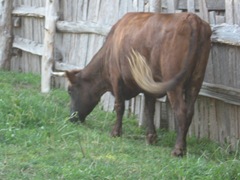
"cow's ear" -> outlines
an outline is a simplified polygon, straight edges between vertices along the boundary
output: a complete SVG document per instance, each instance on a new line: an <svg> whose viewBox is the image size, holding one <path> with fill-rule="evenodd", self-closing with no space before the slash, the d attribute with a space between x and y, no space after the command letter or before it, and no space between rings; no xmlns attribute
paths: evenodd
<svg viewBox="0 0 240 180"><path fill-rule="evenodd" d="M74 70L70 71L66 71L65 73L67 78L71 84L76 84L77 82L77 78L76 74L81 72L79 71L81 70Z"/></svg>

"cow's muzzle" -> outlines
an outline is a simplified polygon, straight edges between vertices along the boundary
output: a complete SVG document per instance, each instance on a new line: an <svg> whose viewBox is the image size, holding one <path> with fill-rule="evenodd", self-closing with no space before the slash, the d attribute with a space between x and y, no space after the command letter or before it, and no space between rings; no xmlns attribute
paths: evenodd
<svg viewBox="0 0 240 180"><path fill-rule="evenodd" d="M69 122L75 123L80 122L84 122L84 119L80 118L79 114L76 110L75 112L72 112L69 119L71 121Z"/></svg>

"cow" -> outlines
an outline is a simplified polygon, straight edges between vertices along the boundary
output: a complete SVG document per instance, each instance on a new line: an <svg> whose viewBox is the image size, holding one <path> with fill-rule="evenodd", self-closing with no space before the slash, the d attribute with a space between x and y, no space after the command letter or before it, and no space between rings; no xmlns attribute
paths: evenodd
<svg viewBox="0 0 240 180"><path fill-rule="evenodd" d="M149 144L155 143L157 139L157 135L153 120L154 116L156 99L167 95L175 116L177 124L177 136L172 155L177 156L182 156L186 154L186 137L194 112L194 105L202 84L204 77L211 45L210 37L212 32L209 24L202 20L196 15L192 13L163 14L159 13L147 13L140 12L136 13L128 13L121 18L111 29L103 45L86 67L80 70L74 70L65 72L69 82L68 91L71 98L71 115L70 120L74 122L84 122L85 118L94 108L99 102L101 97L105 92L109 91L115 96L115 102L116 120L111 133L114 138L122 135L122 120L125 108L125 101L137 96L139 93L143 93L145 97L145 107L144 111L146 116L146 139Z"/></svg>

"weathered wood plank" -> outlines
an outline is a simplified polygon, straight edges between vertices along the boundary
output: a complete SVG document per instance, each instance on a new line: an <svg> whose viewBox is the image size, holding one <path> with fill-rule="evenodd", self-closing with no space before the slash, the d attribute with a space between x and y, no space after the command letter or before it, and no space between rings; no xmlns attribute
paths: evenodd
<svg viewBox="0 0 240 180"><path fill-rule="evenodd" d="M74 44L75 50L73 50L71 56L72 54L71 60L77 64L77 65L86 66L87 62L91 60L88 59L89 46L89 42L90 38L91 35L87 34L72 34L71 40L76 44ZM89 17L90 13L91 15L90 8L91 8L90 5L92 3L96 3L96 1L83 0L79 1L80 0L74 0L77 2L74 4L77 4L82 7L81 11L79 11L75 8L73 8L76 12L74 17L74 21L78 22L85 21L91 21L91 19ZM79 60L77 61L75 60L76 56Z"/></svg>
<svg viewBox="0 0 240 180"><path fill-rule="evenodd" d="M155 1L152 6L153 6L153 11L156 12L162 12L162 0L153 0Z"/></svg>
<svg viewBox="0 0 240 180"><path fill-rule="evenodd" d="M10 63L10 67L11 71L21 72L21 67L20 69L21 63L20 65L21 60L20 62L20 56L16 55L14 56L12 56Z"/></svg>
<svg viewBox="0 0 240 180"><path fill-rule="evenodd" d="M233 104L236 105L240 105L240 90L238 89L225 86L221 85L215 85L207 83L203 83L200 93L200 95L216 99L223 101L227 103Z"/></svg>
<svg viewBox="0 0 240 180"><path fill-rule="evenodd" d="M234 18L233 13L234 11L233 6L233 2L234 4L233 0L225 0L225 13L226 23L229 24L234 24Z"/></svg>
<svg viewBox="0 0 240 180"><path fill-rule="evenodd" d="M35 42L36 41L32 41L28 39L26 39L19 37L15 37L13 43L13 47L16 48L17 48L30 53L41 56L43 55L43 44Z"/></svg>
<svg viewBox="0 0 240 180"><path fill-rule="evenodd" d="M240 107L238 107L238 109L237 109L237 119L238 121L237 121L237 129L238 129L238 134L237 134L238 139L240 139L240 121L239 120L240 119ZM240 142L239 142L240 143ZM240 144L239 145L240 145Z"/></svg>
<svg viewBox="0 0 240 180"><path fill-rule="evenodd" d="M221 61L222 61L226 59L226 52L224 50L225 45L221 44L214 44L211 49L211 60L207 63L211 63L211 67L210 71L211 71L207 77L206 82L212 83L215 84L222 84L221 81L222 72L221 74L220 71L221 65ZM209 68L208 66L207 68Z"/></svg>
<svg viewBox="0 0 240 180"><path fill-rule="evenodd" d="M217 15L215 16L216 20L216 24L221 24L225 23L225 19L226 19L224 15Z"/></svg>
<svg viewBox="0 0 240 180"><path fill-rule="evenodd" d="M161 0L149 0L149 11L152 12L161 12Z"/></svg>
<svg viewBox="0 0 240 180"><path fill-rule="evenodd" d="M237 47L229 46L224 47L228 50L228 54L227 52L228 57L226 61L226 64L222 64L226 69L227 70L223 70L223 71L225 75L228 79L226 80L230 83L226 85L230 85L228 86L236 88L238 87L235 81L235 80L239 78L236 75L236 71L240 71L237 69L236 68L236 64L235 64L237 59L236 54L236 50L239 50L235 48Z"/></svg>
<svg viewBox="0 0 240 180"><path fill-rule="evenodd" d="M150 6L149 2L147 1L145 1L144 6L144 12L149 12Z"/></svg>
<svg viewBox="0 0 240 180"><path fill-rule="evenodd" d="M119 6L118 17L121 18L127 11L128 5L128 1L122 1L122 0L118 3L120 3ZM143 12L143 9L142 10Z"/></svg>
<svg viewBox="0 0 240 180"><path fill-rule="evenodd" d="M168 13L175 13L176 9L176 0L168 0L167 3Z"/></svg>
<svg viewBox="0 0 240 180"><path fill-rule="evenodd" d="M58 19L58 13L59 5L58 0L47 0L46 2L46 6L45 25L45 35L44 39L43 52L41 70L42 75L41 78L41 92L46 93L50 91L51 79L51 75L53 63L54 51L54 40L56 29L56 22Z"/></svg>
<svg viewBox="0 0 240 180"><path fill-rule="evenodd" d="M200 17L207 22L209 21L209 18L207 5L206 0L199 0L199 5Z"/></svg>
<svg viewBox="0 0 240 180"><path fill-rule="evenodd" d="M214 83L214 61L215 63L213 55L213 48L216 46L213 46L210 52L209 57L209 58L205 74L204 82L205 81L209 83Z"/></svg>
<svg viewBox="0 0 240 180"><path fill-rule="evenodd" d="M104 26L100 24L93 23L84 21L74 22L58 21L56 25L57 26L57 30L61 32L74 33L91 34L89 33L97 34L105 36L107 35L111 27L109 26Z"/></svg>
<svg viewBox="0 0 240 180"><path fill-rule="evenodd" d="M170 103L169 102L165 103L168 105L166 107L167 111L167 117L169 124L168 122L169 128L169 130L171 130L175 131L176 129L176 121L175 116L171 107Z"/></svg>
<svg viewBox="0 0 240 180"><path fill-rule="evenodd" d="M214 11L219 10L224 11L225 9L225 5L224 0L207 0L207 6L209 10L216 10ZM187 10L188 9L187 0L178 0L177 9L183 10ZM199 2L198 0L194 0L195 8L195 10L199 10ZM167 8L167 6L168 0L162 0L162 6L163 8Z"/></svg>
<svg viewBox="0 0 240 180"><path fill-rule="evenodd" d="M137 12L138 10L138 0L133 0L132 3L133 10L131 10Z"/></svg>
<svg viewBox="0 0 240 180"><path fill-rule="evenodd" d="M217 24L216 21L216 12L215 11L211 11L210 13L209 11L209 23L214 25Z"/></svg>
<svg viewBox="0 0 240 180"><path fill-rule="evenodd" d="M238 121L239 121L238 117L238 113L239 107L232 105L229 107L230 113L230 119L229 117L230 121L230 140L229 138L231 146L232 149L236 149L238 144L238 142L240 137L238 135Z"/></svg>
<svg viewBox="0 0 240 180"><path fill-rule="evenodd" d="M232 114L230 106L228 104L221 102L220 102L216 104L217 108L217 119L219 124L218 128L219 136L219 142L223 144L225 143L229 143L230 142L229 137L230 139L230 125L233 121L231 114Z"/></svg>
<svg viewBox="0 0 240 180"><path fill-rule="evenodd" d="M140 97L140 101L139 108L140 112L139 110L139 125L142 126L146 126L146 117L144 112L145 106L145 96L142 94L137 95Z"/></svg>
<svg viewBox="0 0 240 180"><path fill-rule="evenodd" d="M206 0L206 4L208 9L211 10L225 10L225 7L224 0ZM184 10L187 9L187 1L185 0L179 0L178 7L178 9ZM193 0L195 4L195 9L197 9L198 11L199 7L199 1L197 0Z"/></svg>
<svg viewBox="0 0 240 180"><path fill-rule="evenodd" d="M209 136L209 125L208 127L209 123L209 104L207 102L206 98L202 97L198 99L200 99L199 107L200 105L199 122L199 137L202 138L208 138Z"/></svg>
<svg viewBox="0 0 240 180"><path fill-rule="evenodd" d="M195 10L195 1L193 0L187 0L187 8L188 12L193 12L194 14Z"/></svg>
<svg viewBox="0 0 240 180"><path fill-rule="evenodd" d="M101 101L103 105L103 109L106 111L110 111L110 112L114 110L114 99L113 95L109 92L107 92L102 96Z"/></svg>
<svg viewBox="0 0 240 180"><path fill-rule="evenodd" d="M103 42L99 39L101 38L100 35L96 34L88 34L88 49L86 61L86 64L88 64L91 60L94 55L98 50L99 48L97 47L100 42L102 43ZM89 6L88 21L92 22L97 23L97 22L99 18L99 12L101 0L94 0L94 2L92 1L90 1Z"/></svg>
<svg viewBox="0 0 240 180"><path fill-rule="evenodd" d="M161 128L163 128L161 122L161 102L156 102L155 107L154 122L155 126L157 129L160 128L161 125Z"/></svg>
<svg viewBox="0 0 240 180"><path fill-rule="evenodd" d="M239 88L240 90L240 77L239 79L240 75L240 49L239 49L240 47L237 47L235 51L235 58L236 58L234 62L234 68L235 66L234 74L235 72L234 81L235 87Z"/></svg>
<svg viewBox="0 0 240 180"><path fill-rule="evenodd" d="M240 25L240 0L234 0L234 23Z"/></svg>
<svg viewBox="0 0 240 180"><path fill-rule="evenodd" d="M2 68L9 69L10 67L10 61L11 53L12 47L11 49L12 43L12 38L13 40L12 31L13 31L12 26L11 14L12 4L12 0L2 0L0 4L0 69Z"/></svg>
<svg viewBox="0 0 240 180"><path fill-rule="evenodd" d="M212 27L213 33L211 37L212 42L222 43L231 45L236 46L240 46L240 26L236 25L220 24L222 25L213 25Z"/></svg>
<svg viewBox="0 0 240 180"><path fill-rule="evenodd" d="M192 129L191 133L188 134L193 135L194 135L199 138L200 136L200 128L201 114L200 110L201 100L202 99L198 98L194 106L195 107L194 109L195 111L193 119L191 125L193 127L189 128Z"/></svg>
<svg viewBox="0 0 240 180"><path fill-rule="evenodd" d="M209 117L208 125L209 127L209 138L213 140L218 141L219 137L218 136L218 123L216 115L216 100L214 99L208 98L206 102L208 103Z"/></svg>
<svg viewBox="0 0 240 180"><path fill-rule="evenodd" d="M45 16L45 7L35 7L31 6L33 7L24 6L21 6L14 8L12 12L13 15L18 16L24 16L33 17L44 18Z"/></svg>

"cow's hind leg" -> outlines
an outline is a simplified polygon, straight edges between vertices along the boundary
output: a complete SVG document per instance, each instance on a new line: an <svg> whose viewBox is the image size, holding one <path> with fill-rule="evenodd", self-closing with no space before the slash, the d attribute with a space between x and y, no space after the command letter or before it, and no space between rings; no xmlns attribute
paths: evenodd
<svg viewBox="0 0 240 180"><path fill-rule="evenodd" d="M185 154L186 152L186 136L194 114L194 105L202 85L203 80L207 62L208 58L208 52L201 54L199 62L196 66L191 78L187 84L187 85L184 92L180 86L175 92L171 93L169 93L169 97L171 97L170 101L176 115L177 123L177 139L174 150L173 150L172 154L175 156L181 156Z"/></svg>
<svg viewBox="0 0 240 180"><path fill-rule="evenodd" d="M155 144L157 141L157 135L154 123L154 119L155 107L156 98L149 96L146 93L145 96L145 106L144 110L146 121L147 130L146 135L146 139L148 144Z"/></svg>
<svg viewBox="0 0 240 180"><path fill-rule="evenodd" d="M184 97L183 92L181 88L180 88L170 92L169 91L168 95L171 105L175 115L176 121L177 137L176 141L175 146L172 152L172 155L177 156L181 156L185 155L186 151L186 137L188 130L190 124L187 121L187 105L185 101L184 102Z"/></svg>
<svg viewBox="0 0 240 180"><path fill-rule="evenodd" d="M174 149L172 152L172 155L177 156L183 156L186 152L186 147L187 143L186 142L186 138L190 124L191 124L194 113L194 105L200 89L201 87L201 83L199 82L195 84L193 83L189 83L190 87L185 90L185 92L183 92L179 89L173 92L170 92L169 95L170 102L172 106L173 110L175 114L177 127L177 137Z"/></svg>

